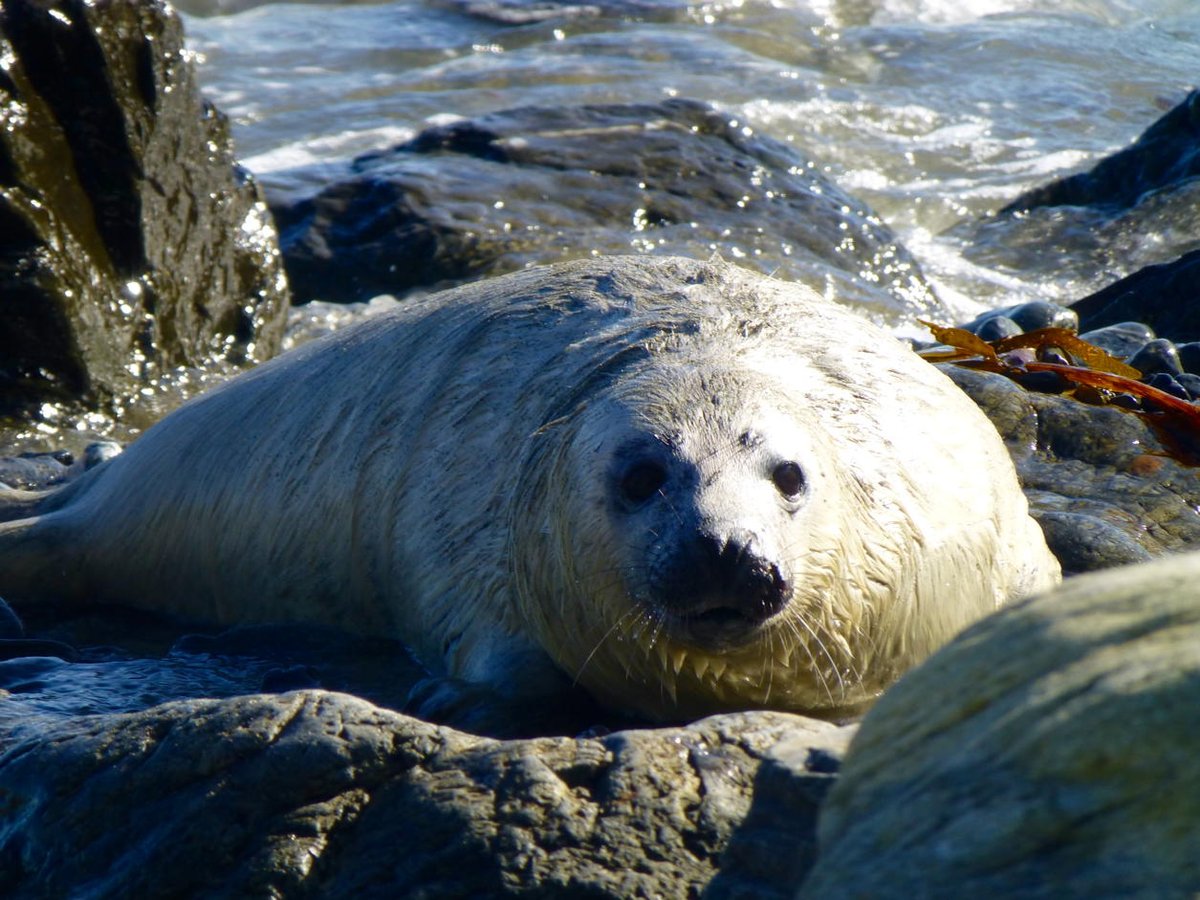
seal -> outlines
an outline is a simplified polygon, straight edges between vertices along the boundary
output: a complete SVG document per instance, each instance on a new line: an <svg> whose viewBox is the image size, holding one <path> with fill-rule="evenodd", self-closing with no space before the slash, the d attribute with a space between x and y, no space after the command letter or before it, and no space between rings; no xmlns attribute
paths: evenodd
<svg viewBox="0 0 1200 900"><path fill-rule="evenodd" d="M0 525L0 594L15 602L121 603L221 623L304 621L401 638L431 672L526 702L575 681L605 706L659 721L762 706L832 717L855 712L962 627L1017 596L1054 584L1060 572L1028 510L1007 453L992 425L945 376L879 329L796 284L778 282L719 261L623 256L533 269L431 295L268 362L181 407L128 448L54 493L14 497L15 520Z"/></svg>

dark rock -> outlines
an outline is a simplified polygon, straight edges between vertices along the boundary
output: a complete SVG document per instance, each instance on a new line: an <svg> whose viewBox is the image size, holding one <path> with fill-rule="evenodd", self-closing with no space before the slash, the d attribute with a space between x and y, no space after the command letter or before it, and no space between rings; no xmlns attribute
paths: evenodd
<svg viewBox="0 0 1200 900"><path fill-rule="evenodd" d="M1127 359L1129 365L1137 369L1145 376L1160 373L1171 375L1181 374L1183 370L1177 349L1172 341L1160 338L1148 342L1132 356Z"/></svg>
<svg viewBox="0 0 1200 900"><path fill-rule="evenodd" d="M1054 511L1035 512L1035 517L1045 534L1047 543L1058 558L1065 571L1077 573L1141 562L1153 558L1151 553L1136 541L1128 529L1128 524L1114 523L1088 512Z"/></svg>
<svg viewBox="0 0 1200 900"><path fill-rule="evenodd" d="M1176 348L1179 355L1180 362L1185 372L1200 374L1200 342L1186 342L1181 344L1177 344Z"/></svg>
<svg viewBox="0 0 1200 900"><path fill-rule="evenodd" d="M31 453L13 457L0 457L0 486L23 490L31 490L48 487L63 482L71 472L71 460L64 463L58 455L50 453Z"/></svg>
<svg viewBox="0 0 1200 900"><path fill-rule="evenodd" d="M1147 384L1172 396L1185 400L1190 399L1187 391L1175 377L1165 372L1156 372L1148 378L1143 379Z"/></svg>
<svg viewBox="0 0 1200 900"><path fill-rule="evenodd" d="M1171 262L1148 266L1073 303L1072 308L1078 312L1083 328L1094 329L1131 319L1144 322L1157 333L1171 335L1176 341L1196 341L1200 339L1200 249L1189 253Z"/></svg>
<svg viewBox="0 0 1200 900"><path fill-rule="evenodd" d="M1125 359L1135 353L1146 343L1156 337L1153 329L1143 323L1137 322L1123 322L1081 333L1080 338L1104 350L1118 359Z"/></svg>
<svg viewBox="0 0 1200 900"><path fill-rule="evenodd" d="M77 651L71 646L61 642L42 639L13 637L0 639L0 660L29 660L39 665L38 660L52 660L55 667L58 662L70 662L77 659ZM0 668L0 688L19 693L25 685L20 684L25 678L24 672L20 667L23 663L16 663L16 669Z"/></svg>
<svg viewBox="0 0 1200 900"><path fill-rule="evenodd" d="M1189 372L1185 373L1176 377L1176 381L1186 392L1190 400L1200 399L1200 375Z"/></svg>
<svg viewBox="0 0 1200 900"><path fill-rule="evenodd" d="M1072 309L1047 301L1030 301L1013 307L1006 314L1025 331L1033 331L1041 328L1054 327L1075 330L1078 326L1078 316Z"/></svg>
<svg viewBox="0 0 1200 900"><path fill-rule="evenodd" d="M1036 330L1041 328L1056 327L1074 330L1078 328L1078 316L1072 309L1047 301L1029 301L1017 305L991 310L982 314L967 325L967 329L979 334L979 329L997 319L1010 320L1017 326L1017 333ZM1001 325L992 327L1007 328L1008 326ZM985 336L985 340L994 340Z"/></svg>
<svg viewBox="0 0 1200 900"><path fill-rule="evenodd" d="M1008 316L998 314L986 318L971 327L975 334L986 341L995 341L1022 333L1022 328Z"/></svg>
<svg viewBox="0 0 1200 900"><path fill-rule="evenodd" d="M598 738L553 738L500 742L429 725L342 694L299 692L279 696L180 701L129 715L23 716L16 700L0 707L0 879L7 897L113 896L491 897L520 895L585 897L698 896L720 871L714 896L789 897L812 861L817 807L833 781L826 758L840 759L852 729L769 711L713 717L683 728L620 732ZM825 761L817 771L806 764L812 758Z"/></svg>
<svg viewBox="0 0 1200 900"><path fill-rule="evenodd" d="M946 315L911 257L876 215L820 174L817 168L786 144L756 135L726 115L694 101L673 100L662 103L514 109L427 130L405 144L354 160L349 177L310 197L289 197L282 184L269 190L289 274L297 300L349 301L448 284L537 263L610 252L676 253L705 259L715 251L734 261L812 284L891 322L916 314L930 319Z"/></svg>
<svg viewBox="0 0 1200 900"><path fill-rule="evenodd" d="M1200 447L1195 438L1156 430L1160 420L1110 406L1090 406L1068 396L1029 392L1003 375L949 365L938 366L978 403L1005 439L1035 517L1043 524L1049 546L1069 574L1155 557L1200 545L1200 470L1175 457L1182 452L1198 459Z"/></svg>
<svg viewBox="0 0 1200 900"><path fill-rule="evenodd" d="M952 230L966 244L965 255L977 264L1015 273L1025 282L1040 281L1066 289L1098 290L1114 278L1123 278L1147 267L1166 263L1196 249L1200 222L1200 93L1193 92L1171 111L1151 124L1132 145L1099 161L1090 171L1073 174L1023 194L999 212L977 222L966 222ZM1176 297L1186 296L1193 272L1180 272L1167 294L1159 299L1149 285L1137 284L1136 297L1127 297L1098 319L1088 315L1100 310L1077 307L1085 330L1128 319L1147 321L1158 331L1180 340L1200 339L1195 303L1188 310ZM1105 287L1098 302L1106 304L1118 299ZM1174 317L1187 324L1187 333L1168 325Z"/></svg>
<svg viewBox="0 0 1200 900"><path fill-rule="evenodd" d="M13 414L45 402L82 400L97 406L131 392L138 381L177 366L227 358L264 358L274 354L281 338L288 298L272 227L256 185L233 162L225 119L200 101L178 17L163 0L118 0L97 4L82 0L13 0L0 6L0 50L7 60L0 76L0 111L6 127L0 131L0 288L6 301L0 333L0 414Z"/></svg>
<svg viewBox="0 0 1200 900"><path fill-rule="evenodd" d="M1027 390L1045 393L1061 393L1071 388L1072 384L1057 372L1045 371L1036 371L1016 374L1012 377Z"/></svg>
<svg viewBox="0 0 1200 900"><path fill-rule="evenodd" d="M1003 209L1002 214L1049 206L1098 206L1117 209L1132 207L1148 192L1170 187L1200 175L1200 92L1193 91L1180 103L1154 123L1128 148L1105 158L1089 171L1066 177L1023 194Z"/></svg>

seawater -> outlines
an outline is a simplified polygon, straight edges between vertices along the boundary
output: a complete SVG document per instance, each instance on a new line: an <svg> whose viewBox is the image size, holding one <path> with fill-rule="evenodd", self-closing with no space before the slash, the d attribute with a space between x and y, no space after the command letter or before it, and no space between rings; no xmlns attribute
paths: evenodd
<svg viewBox="0 0 1200 900"><path fill-rule="evenodd" d="M1083 167L1128 143L1200 80L1200 4L1190 0L743 0L587 0L552 2L509 0L265 3L248 0L179 0L205 92L232 120L239 152L248 167L274 187L303 188L321 179L321 165L402 141L428 125L514 106L649 101L684 96L713 104L745 127L790 143L890 223L962 319L987 308L1037 297L1069 301L1148 263L1171 258L1196 245L1196 232L1155 221L1146 232L1097 254L1086 234L1092 223L1082 214L1042 240L1006 241L1007 232L982 234L973 226L1024 190Z"/></svg>
<svg viewBox="0 0 1200 900"><path fill-rule="evenodd" d="M1169 260L1200 245L1200 204L1177 203L1112 221L1089 210L1061 208L1023 220L988 218L1020 192L1088 166L1129 143L1200 81L1200 4L1194 0L477 0L311 0L299 4L247 0L176 0L205 95L230 117L240 160L272 191L314 192L355 155L399 143L431 125L517 106L645 102L680 96L710 103L746 130L785 141L884 218L912 253L957 321L986 309L1037 298L1069 302L1143 266ZM120 420L50 408L26 428L0 433L5 451L79 449L98 436L128 441L172 407L230 375L220 366L181 371L145 387ZM293 310L288 344L298 343L390 306L387 298L346 307L315 303ZM652 251L631 227L628 248L605 245L604 250ZM758 258L757 269L772 272L771 260Z"/></svg>

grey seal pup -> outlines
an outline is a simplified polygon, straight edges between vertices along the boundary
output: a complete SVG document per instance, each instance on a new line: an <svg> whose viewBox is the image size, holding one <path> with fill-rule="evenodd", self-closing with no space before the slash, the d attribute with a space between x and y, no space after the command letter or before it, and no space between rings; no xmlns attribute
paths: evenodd
<svg viewBox="0 0 1200 900"><path fill-rule="evenodd" d="M884 332L799 285L778 282L718 261L621 256L532 269L428 296L268 362L181 407L117 456L52 494L8 492L0 512L0 594L15 602L123 603L221 623L303 621L398 637L431 672L527 704L576 682L604 706L660 721L763 706L827 717L854 713L960 629L1014 597L1055 584L1060 570L1029 513L1007 452L992 425L947 378Z"/></svg>

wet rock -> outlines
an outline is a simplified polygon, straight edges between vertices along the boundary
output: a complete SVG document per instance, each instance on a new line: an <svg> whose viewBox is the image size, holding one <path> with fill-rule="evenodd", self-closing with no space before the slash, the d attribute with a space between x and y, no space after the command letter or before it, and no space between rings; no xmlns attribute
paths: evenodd
<svg viewBox="0 0 1200 900"><path fill-rule="evenodd" d="M598 738L554 738L501 742L435 727L341 694L301 693L176 702L134 714L17 721L12 702L0 708L0 792L0 878L11 898L78 894L357 897L414 896L696 896L712 881L715 896L788 897L811 861L793 849L812 846L816 806L825 795L851 730L784 714L752 713L714 717L684 728L621 732Z"/></svg>
<svg viewBox="0 0 1200 900"><path fill-rule="evenodd" d="M1186 390L1175 377L1165 372L1158 372L1142 379L1145 383L1172 396L1185 400L1190 399Z"/></svg>
<svg viewBox="0 0 1200 900"><path fill-rule="evenodd" d="M1182 101L1150 126L1131 146L1102 160L1089 171L1068 176L1023 194L1003 209L1002 213L1025 211L1038 207L1057 206L1096 206L1118 209L1133 207L1149 192L1171 187L1200 175L1200 91L1193 91Z"/></svg>
<svg viewBox="0 0 1200 900"><path fill-rule="evenodd" d="M27 453L12 457L0 457L0 489L40 490L59 485L121 452L121 446L115 442L105 441L89 443L77 460L69 451L58 451L43 453Z"/></svg>
<svg viewBox="0 0 1200 900"><path fill-rule="evenodd" d="M1143 322L1158 333L1171 335L1175 340L1187 342L1200 340L1200 303L1195 302L1200 295L1200 249L1186 254L1173 261L1145 267L1073 303L1072 308L1078 312L1083 327L1090 329L1110 325L1129 318Z"/></svg>
<svg viewBox="0 0 1200 900"><path fill-rule="evenodd" d="M971 396L997 427L1010 450L1033 514L1043 526L1048 544L1069 574L1129 563L1200 545L1200 469L1172 457L1179 449L1171 435L1156 431L1146 418L1114 406L1090 406L1071 397L1027 391L1003 375L942 364L941 369Z"/></svg>
<svg viewBox="0 0 1200 900"><path fill-rule="evenodd" d="M1010 308L1006 314L1026 332L1049 327L1065 328L1075 330L1078 326L1078 316L1072 309L1046 301L1030 301Z"/></svg>
<svg viewBox="0 0 1200 900"><path fill-rule="evenodd" d="M998 213L951 230L967 243L966 257L983 266L1017 273L1026 281L1040 274L1048 285L1078 291L1081 284L1102 294L1101 304L1115 299L1104 284L1195 251L1200 223L1200 93L1192 92L1169 112L1154 122L1129 146L1100 160L1089 171L1072 174L1023 194ZM1148 301L1145 312L1126 299L1097 319L1077 304L1085 330L1127 319L1142 320L1182 341L1200 338L1196 313L1173 301L1172 291L1184 292L1184 283L1195 275L1181 270L1168 294L1158 299L1151 290L1136 292ZM1172 324L1175 319L1187 328L1186 333Z"/></svg>
<svg viewBox="0 0 1200 900"><path fill-rule="evenodd" d="M1200 374L1200 343L1196 342L1186 342L1181 344L1177 344L1176 347L1184 371L1189 373Z"/></svg>
<svg viewBox="0 0 1200 900"><path fill-rule="evenodd" d="M975 625L901 680L866 717L819 818L819 860L799 895L805 898L881 897L1180 898L1194 896L1200 885L1200 857L1195 853L1196 797L1200 789L1200 735L1194 712L1200 702L1200 606L1195 602L1200 556L1188 554L1148 564L1072 579L1053 592L1009 607Z"/></svg>
<svg viewBox="0 0 1200 900"><path fill-rule="evenodd" d="M1005 315L997 314L971 324L968 328L985 341L995 341L1022 333L1022 328L1013 320Z"/></svg>
<svg viewBox="0 0 1200 900"><path fill-rule="evenodd" d="M0 457L0 489L10 489L31 490L55 485L65 481L72 469L73 457L68 453L29 453L14 457Z"/></svg>
<svg viewBox="0 0 1200 900"><path fill-rule="evenodd" d="M1159 338L1148 342L1127 360L1128 364L1146 376L1162 373L1169 375L1181 374L1183 370L1178 352L1173 342Z"/></svg>
<svg viewBox="0 0 1200 900"><path fill-rule="evenodd" d="M1007 332L998 337L1050 327L1056 327L1076 330L1078 326L1078 316L1072 309L1047 301L1031 301L1020 304L988 311L982 314L966 325L967 329L983 337L981 329ZM985 340L994 340L998 338L984 337ZM1015 326L1016 331L1010 331L1011 326ZM999 320L997 325L990 324ZM1003 324L1010 321L1013 325Z"/></svg>
<svg viewBox="0 0 1200 900"><path fill-rule="evenodd" d="M1104 350L1118 359L1125 359L1135 353L1146 343L1156 337L1153 330L1142 322L1123 322L1081 333L1080 338Z"/></svg>
<svg viewBox="0 0 1200 900"><path fill-rule="evenodd" d="M1186 391L1188 399L1193 400L1200 398L1200 375L1194 374L1186 371L1185 373L1175 378L1176 382Z"/></svg>
<svg viewBox="0 0 1200 900"><path fill-rule="evenodd" d="M454 283L527 265L595 254L636 251L706 258L715 252L741 264L809 283L888 322L946 316L915 263L888 228L864 204L845 194L789 145L756 135L726 115L694 101L673 100L662 103L514 109L427 130L405 144L354 160L348 177L311 196L293 196L282 179L269 189L290 279L297 298L349 301Z"/></svg>
<svg viewBox="0 0 1200 900"><path fill-rule="evenodd" d="M45 402L78 401L99 405L132 391L143 380L169 368L220 358L266 358L274 352L281 338L288 297L274 234L256 184L233 163L225 119L201 102L177 15L162 0L117 0L105 4L72 0L12 0L0 8L0 49L6 60L0 79L0 287L6 302L0 333L0 414L16 414Z"/></svg>

